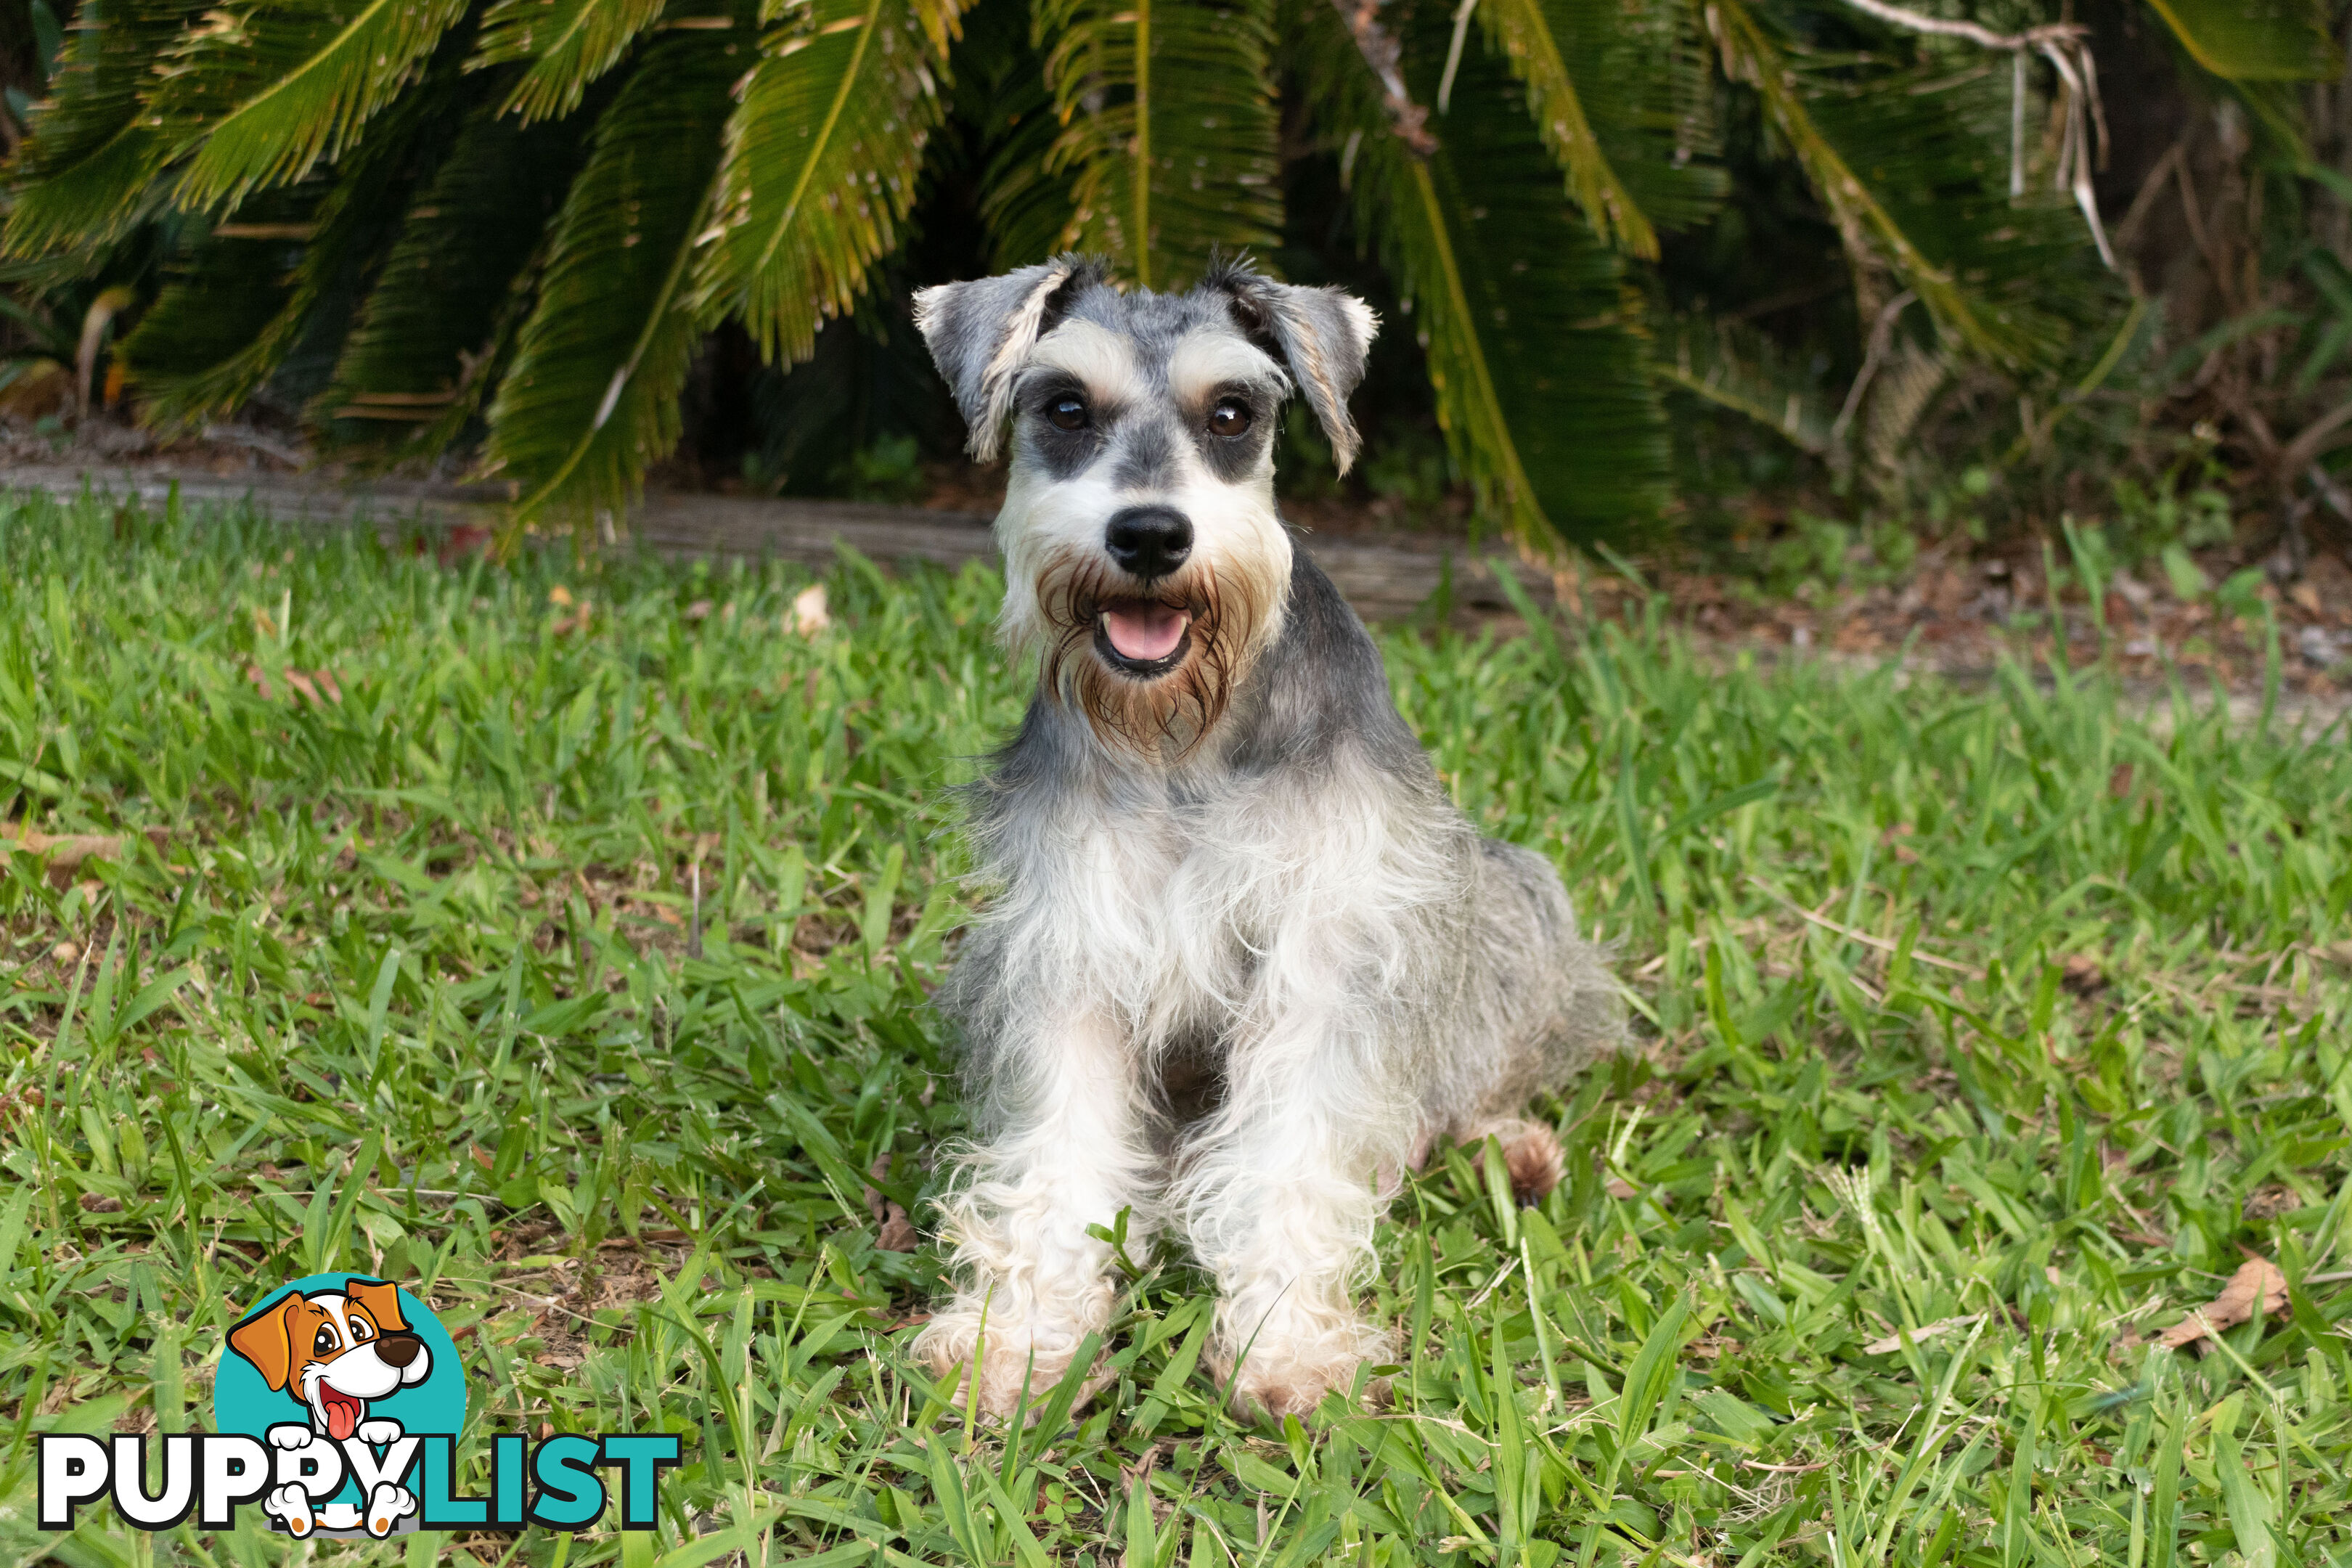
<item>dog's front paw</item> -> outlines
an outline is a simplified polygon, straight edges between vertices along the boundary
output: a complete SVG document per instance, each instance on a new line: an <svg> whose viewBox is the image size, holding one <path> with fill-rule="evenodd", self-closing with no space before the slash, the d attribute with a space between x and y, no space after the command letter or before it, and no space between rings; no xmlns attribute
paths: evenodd
<svg viewBox="0 0 2352 1568"><path fill-rule="evenodd" d="M377 1447L385 1446L398 1441L404 1435L404 1428L398 1421L388 1418L373 1418L361 1423L355 1432L363 1443Z"/></svg>
<svg viewBox="0 0 2352 1568"><path fill-rule="evenodd" d="M298 1483L290 1483L269 1490L262 1500L265 1512L282 1521L291 1535L299 1539L310 1535L314 1526L310 1493Z"/></svg>
<svg viewBox="0 0 2352 1568"><path fill-rule="evenodd" d="M1073 1334L1045 1342L990 1321L983 1335L980 1311L957 1305L939 1312L914 1342L913 1352L939 1377L951 1383L956 1408L965 1408L976 1395L980 1414L1003 1421L1022 1408L1031 1419L1068 1372L1080 1336ZM1076 1403L1082 1405L1109 1379L1108 1372L1089 1376Z"/></svg>
<svg viewBox="0 0 2352 1568"><path fill-rule="evenodd" d="M1306 1331L1289 1338L1264 1327L1238 1357L1227 1344L1213 1348L1208 1359L1211 1374L1239 1416L1278 1423L1286 1415L1309 1416L1333 1394L1371 1405L1385 1404L1390 1391L1385 1379L1366 1378L1359 1390L1360 1372L1388 1358L1389 1344L1371 1326L1339 1316L1320 1316L1298 1326Z"/></svg>
<svg viewBox="0 0 2352 1568"><path fill-rule="evenodd" d="M405 1488L388 1482L377 1484L372 1492L365 1516L365 1528L371 1536L380 1539L385 1538L399 1520L416 1511L417 1503L414 1494Z"/></svg>
<svg viewBox="0 0 2352 1568"><path fill-rule="evenodd" d="M316 1436L307 1424L283 1423L271 1426L266 1434L270 1447L283 1450L292 1451L309 1447Z"/></svg>

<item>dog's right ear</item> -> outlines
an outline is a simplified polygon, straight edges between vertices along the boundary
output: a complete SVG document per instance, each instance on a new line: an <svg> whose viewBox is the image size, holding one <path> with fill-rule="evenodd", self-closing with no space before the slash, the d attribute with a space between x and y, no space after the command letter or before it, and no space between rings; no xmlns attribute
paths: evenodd
<svg viewBox="0 0 2352 1568"><path fill-rule="evenodd" d="M1066 256L996 277L924 289L914 296L914 320L968 426L968 449L976 460L992 461L1000 447L1003 423L1011 412L1014 377L1039 339L1057 323L1071 297L1105 276L1103 266L1091 258Z"/></svg>
<svg viewBox="0 0 2352 1568"><path fill-rule="evenodd" d="M227 1336L230 1347L259 1371L273 1392L286 1388L293 1368L292 1321L307 1300L299 1292L290 1292L283 1300L249 1317L234 1326Z"/></svg>

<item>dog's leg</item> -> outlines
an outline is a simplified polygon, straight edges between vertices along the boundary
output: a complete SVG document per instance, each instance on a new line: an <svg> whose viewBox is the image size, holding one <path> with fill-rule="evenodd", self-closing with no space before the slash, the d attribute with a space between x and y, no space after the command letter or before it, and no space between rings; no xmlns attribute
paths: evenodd
<svg viewBox="0 0 2352 1568"><path fill-rule="evenodd" d="M1211 1363L1241 1408L1274 1417L1311 1413L1328 1392L1349 1393L1360 1365L1386 1357L1387 1341L1356 1309L1353 1289L1370 1264L1373 1229L1389 1196L1381 1191L1381 1167L1400 1164L1405 1149L1386 1147L1385 1133L1409 1125L1401 1105L1377 1109L1391 1096L1342 1059L1362 1054L1332 1050L1327 1032L1309 1018L1295 1018L1234 1061L1229 1100L1185 1157L1181 1205L1195 1252L1215 1276L1220 1292Z"/></svg>
<svg viewBox="0 0 2352 1568"><path fill-rule="evenodd" d="M1140 1237L1152 1157L1144 1132L1134 1063L1116 1026L1097 1015L1077 1015L1017 1054L1026 1071L1002 1131L971 1159L967 1182L942 1202L943 1230L961 1277L959 1293L925 1328L915 1349L940 1375L957 1377L962 1398L973 1391L964 1377L974 1376L982 1411L1010 1416L1024 1393L1033 1406L1061 1380L1085 1337L1106 1324L1113 1301L1107 1245L1087 1235L1089 1225L1111 1227L1122 1207L1138 1211L1129 1234Z"/></svg>

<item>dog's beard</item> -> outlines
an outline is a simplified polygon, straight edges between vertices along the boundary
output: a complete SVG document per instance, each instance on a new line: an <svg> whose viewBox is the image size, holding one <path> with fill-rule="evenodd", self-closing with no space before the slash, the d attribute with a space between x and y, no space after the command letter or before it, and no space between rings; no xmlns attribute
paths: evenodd
<svg viewBox="0 0 2352 1568"><path fill-rule="evenodd" d="M1244 573L1219 573L1210 562L1198 562L1146 589L1089 552L1063 552L1046 560L1034 585L1035 624L1041 641L1041 679L1047 691L1079 709L1104 741L1146 754L1181 757L1197 747L1226 710L1263 638L1272 595ZM1181 634L1166 656L1150 660L1120 659L1119 638L1105 623L1117 615L1123 628L1163 628L1168 616L1185 617Z"/></svg>

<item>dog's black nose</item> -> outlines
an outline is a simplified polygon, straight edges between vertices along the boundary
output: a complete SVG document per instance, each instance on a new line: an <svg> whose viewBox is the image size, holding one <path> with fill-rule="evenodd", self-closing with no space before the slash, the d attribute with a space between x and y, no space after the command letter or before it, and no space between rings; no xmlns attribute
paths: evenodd
<svg viewBox="0 0 2352 1568"><path fill-rule="evenodd" d="M1183 513L1166 505L1127 507L1113 515L1107 527L1106 546L1112 558L1129 574L1148 584L1171 574L1187 560L1192 542L1192 527Z"/></svg>
<svg viewBox="0 0 2352 1568"><path fill-rule="evenodd" d="M422 1349L421 1341L414 1334L386 1333L379 1340L377 1352L380 1359L392 1367L405 1367L415 1360Z"/></svg>

